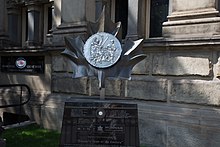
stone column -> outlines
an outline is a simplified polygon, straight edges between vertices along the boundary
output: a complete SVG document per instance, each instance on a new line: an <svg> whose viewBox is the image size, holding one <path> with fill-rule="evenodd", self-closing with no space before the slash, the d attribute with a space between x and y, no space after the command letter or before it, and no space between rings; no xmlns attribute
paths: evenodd
<svg viewBox="0 0 220 147"><path fill-rule="evenodd" d="M86 0L63 0L62 3L61 8L62 6L61 10L62 8L61 15L61 19L62 17L61 21L63 24L68 23L75 23L80 22L78 23L85 21L85 17L86 15L85 10L85 6Z"/></svg>
<svg viewBox="0 0 220 147"><path fill-rule="evenodd" d="M138 38L138 18L139 2L141 0L128 0L128 20L127 33L127 37L132 38Z"/></svg>
<svg viewBox="0 0 220 147"><path fill-rule="evenodd" d="M87 29L87 17L95 17L95 9L89 9L92 8L90 7L95 8L95 0L61 0L61 5L60 10L57 6L55 2L55 8L54 12L56 17L58 10L60 13L60 25L58 25L59 23L57 20L56 23L58 26L56 28L53 32L53 36L52 43L58 45L64 44L64 40L63 37L69 35L86 35Z"/></svg>
<svg viewBox="0 0 220 147"><path fill-rule="evenodd" d="M58 27L61 23L61 0L55 0L54 3L54 14L53 15L54 27Z"/></svg>
<svg viewBox="0 0 220 147"><path fill-rule="evenodd" d="M40 11L39 6L38 6L34 4L28 4L27 9L28 7L27 15L28 19L27 20L27 27L28 25L26 32L27 30L27 42L26 40L27 45L33 46L31 45L37 45L39 44L39 40L40 26Z"/></svg>
<svg viewBox="0 0 220 147"><path fill-rule="evenodd" d="M4 46L5 43L7 39L7 13L6 0L0 0L0 46Z"/></svg>
<svg viewBox="0 0 220 147"><path fill-rule="evenodd" d="M217 5L218 0L193 0L189 2L190 1L182 0L171 0L170 2L171 6L170 9L170 14L168 17L168 21L163 24L163 36L165 37L180 38L190 37L188 36L195 37L209 37L215 35L219 35L220 33L220 17L218 17L219 13L218 9L216 3Z"/></svg>
<svg viewBox="0 0 220 147"><path fill-rule="evenodd" d="M1 36L6 34L7 30L7 26L6 28L7 23L6 18L7 14L6 9L6 1L4 0L0 0L1 5L0 6L0 34Z"/></svg>
<svg viewBox="0 0 220 147"><path fill-rule="evenodd" d="M12 44L17 45L21 44L21 9L13 5L8 8L8 32L9 38Z"/></svg>

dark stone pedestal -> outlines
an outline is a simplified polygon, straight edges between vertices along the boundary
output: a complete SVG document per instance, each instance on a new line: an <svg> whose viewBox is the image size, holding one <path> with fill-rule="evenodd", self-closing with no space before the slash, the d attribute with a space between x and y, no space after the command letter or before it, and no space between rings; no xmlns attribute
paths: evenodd
<svg viewBox="0 0 220 147"><path fill-rule="evenodd" d="M121 99L120 100L114 99L109 99L103 100L88 98L90 99L76 99L65 102L63 119L61 137L60 147L106 147L114 147L118 146L123 147L138 147L139 145L138 117L137 105L129 103L128 104L129 100Z"/></svg>

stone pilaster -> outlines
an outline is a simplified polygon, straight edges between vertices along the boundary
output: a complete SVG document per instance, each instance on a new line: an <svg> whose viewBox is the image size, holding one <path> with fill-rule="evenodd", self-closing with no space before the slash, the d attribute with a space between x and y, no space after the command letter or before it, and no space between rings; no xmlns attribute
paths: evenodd
<svg viewBox="0 0 220 147"><path fill-rule="evenodd" d="M141 0L128 0L128 20L127 35L128 38L138 38L138 10L140 9L139 6L139 1Z"/></svg>
<svg viewBox="0 0 220 147"><path fill-rule="evenodd" d="M61 23L61 0L55 0L54 3L54 12L53 19L55 27L58 27Z"/></svg>
<svg viewBox="0 0 220 147"><path fill-rule="evenodd" d="M78 35L82 35L82 36L86 35L87 29L87 20L91 20L91 17L95 17L95 0L62 0L59 2L60 1L56 2L61 5L59 7L55 5L54 11L56 16L60 15L61 17L61 19L60 20L56 20L55 23L57 26L53 33L52 41L53 45L64 45L64 41L63 37L66 36Z"/></svg>
<svg viewBox="0 0 220 147"><path fill-rule="evenodd" d="M220 17L218 17L219 13L217 6L217 0L195 0L188 2L190 1L182 0L171 0L170 3L171 7L170 8L170 13L168 17L168 21L163 24L163 36L165 37L180 38L188 38L189 36L194 37L211 37L215 35L220 35Z"/></svg>
<svg viewBox="0 0 220 147"><path fill-rule="evenodd" d="M0 0L0 5L1 3L0 8L0 47L4 47L8 42L7 29L7 13L6 4L6 0Z"/></svg>

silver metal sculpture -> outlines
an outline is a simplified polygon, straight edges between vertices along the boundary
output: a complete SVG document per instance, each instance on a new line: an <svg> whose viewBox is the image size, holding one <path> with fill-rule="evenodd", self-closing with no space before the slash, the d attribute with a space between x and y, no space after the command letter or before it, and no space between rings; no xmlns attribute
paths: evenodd
<svg viewBox="0 0 220 147"><path fill-rule="evenodd" d="M88 38L84 46L84 55L86 59L89 63L95 67L100 68L106 68L111 66L116 63L119 59L121 55L122 50L121 45L119 41L116 37L111 34L103 32L99 32L89 37L91 38Z"/></svg>
<svg viewBox="0 0 220 147"><path fill-rule="evenodd" d="M121 22L113 23L110 19L109 14L105 13L105 6L98 20L94 23L88 21L88 33L89 37L84 44L83 38L79 36L73 38L65 37L65 43L67 48L61 53L68 57L72 61L74 66L73 78L87 77L91 77L93 76L98 77L99 82L100 96L101 100L105 98L105 80L107 77L123 79L130 79L131 75L132 68L139 62L147 56L141 51L142 47L141 42L142 44L143 39L141 39L134 41L129 38L125 40L124 44L121 44L121 34L120 36Z"/></svg>

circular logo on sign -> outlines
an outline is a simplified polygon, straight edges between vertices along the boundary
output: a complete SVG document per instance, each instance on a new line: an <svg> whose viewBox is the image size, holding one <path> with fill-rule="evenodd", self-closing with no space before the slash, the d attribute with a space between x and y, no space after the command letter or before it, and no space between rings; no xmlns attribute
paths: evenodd
<svg viewBox="0 0 220 147"><path fill-rule="evenodd" d="M119 41L116 37L111 34L103 32L99 32L91 36L86 42L84 46L84 55L86 59L89 63L95 67L100 68L106 68L111 66L116 63L119 59L121 55L122 50L121 45Z"/></svg>
<svg viewBox="0 0 220 147"><path fill-rule="evenodd" d="M105 110L100 108L96 110L96 116L99 118L104 118L106 113L105 114Z"/></svg>
<svg viewBox="0 0 220 147"><path fill-rule="evenodd" d="M26 60L24 58L20 57L16 60L15 64L16 66L16 67L20 69L25 68L26 64Z"/></svg>

